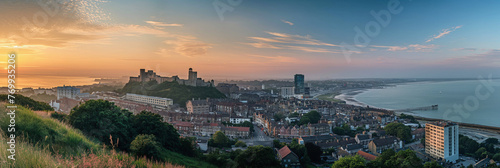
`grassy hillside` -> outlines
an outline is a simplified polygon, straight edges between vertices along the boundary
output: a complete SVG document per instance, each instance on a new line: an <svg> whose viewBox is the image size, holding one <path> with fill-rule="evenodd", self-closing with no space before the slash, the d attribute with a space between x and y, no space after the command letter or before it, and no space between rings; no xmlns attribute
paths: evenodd
<svg viewBox="0 0 500 168"><path fill-rule="evenodd" d="M0 167L93 167L165 167L169 168L188 167L216 167L207 163L173 152L166 150L162 151L162 155L169 163L152 162L144 158L136 158L126 153L113 151L104 147L95 140L91 140L84 135L78 130L56 120L51 118L44 118L37 115L30 110L20 106L16 111L16 161L15 165L10 159L7 159L8 154L6 141L9 141L5 134L10 117L8 117L5 103L0 103L0 140Z"/></svg>
<svg viewBox="0 0 500 168"><path fill-rule="evenodd" d="M32 99L19 94L15 94L13 95L15 98L15 104L23 106L36 111L40 110L45 111L53 111L54 109L47 103L43 102L39 102ZM0 94L0 101L7 101L8 99L8 95L4 94Z"/></svg>
<svg viewBox="0 0 500 168"><path fill-rule="evenodd" d="M164 82L160 84L156 83L156 81L152 81L144 83L138 82L129 82L119 91L124 94L127 93L132 93L153 96L168 98L173 99L174 103L176 103L183 107L185 106L185 102L193 98L198 99L198 98L202 99L209 98L223 98L226 96L220 92L214 87L196 87L185 85L178 84L177 82Z"/></svg>

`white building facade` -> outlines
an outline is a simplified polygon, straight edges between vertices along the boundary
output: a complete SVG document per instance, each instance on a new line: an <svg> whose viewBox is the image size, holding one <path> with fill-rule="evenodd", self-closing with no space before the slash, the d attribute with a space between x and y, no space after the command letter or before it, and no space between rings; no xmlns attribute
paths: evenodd
<svg viewBox="0 0 500 168"><path fill-rule="evenodd" d="M79 94L80 94L80 89L75 87L65 86L61 87L57 87L57 98L58 100L65 97L73 99Z"/></svg>
<svg viewBox="0 0 500 168"><path fill-rule="evenodd" d="M425 127L425 152L431 156L436 158L440 158L451 162L455 162L459 157L459 127L457 124L449 122L435 122L433 123L427 123Z"/></svg>
<svg viewBox="0 0 500 168"><path fill-rule="evenodd" d="M162 107L167 107L173 105L173 100L168 98L164 98L151 96L141 95L129 93L127 93L125 97L125 99L137 102L143 103L150 104Z"/></svg>

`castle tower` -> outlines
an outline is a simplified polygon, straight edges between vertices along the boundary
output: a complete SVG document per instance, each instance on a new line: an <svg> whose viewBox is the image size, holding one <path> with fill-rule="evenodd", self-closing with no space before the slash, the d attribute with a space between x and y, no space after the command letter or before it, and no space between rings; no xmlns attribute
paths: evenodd
<svg viewBox="0 0 500 168"><path fill-rule="evenodd" d="M197 78L197 72L192 70L192 68L189 68L188 79L188 85L195 86L196 86Z"/></svg>
<svg viewBox="0 0 500 168"><path fill-rule="evenodd" d="M140 69L140 77L139 75L140 79L139 78L140 82L144 82L145 76L145 69Z"/></svg>

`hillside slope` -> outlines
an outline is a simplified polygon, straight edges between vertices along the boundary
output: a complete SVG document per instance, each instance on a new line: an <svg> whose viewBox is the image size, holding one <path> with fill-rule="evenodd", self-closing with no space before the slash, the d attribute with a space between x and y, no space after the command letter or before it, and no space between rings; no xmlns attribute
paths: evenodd
<svg viewBox="0 0 500 168"><path fill-rule="evenodd" d="M176 103L183 107L184 107L187 100L193 99L218 98L225 98L225 95L217 90L215 87L197 87L185 85L178 84L177 82L164 82L159 84L154 81L144 83L138 82L130 82L125 85L119 92L123 94L128 93L132 93L160 97L169 98L173 99L174 103Z"/></svg>
<svg viewBox="0 0 500 168"><path fill-rule="evenodd" d="M212 165L168 150L162 151L162 155L169 163L154 162L144 158L136 158L129 154L121 152L117 152L103 147L99 142L90 139L81 133L81 131L56 120L51 118L46 118L39 116L32 111L19 105L16 111L16 163L6 157L11 154L7 150L9 147L6 143L9 139L6 133L10 118L7 114L6 103L0 101L0 143L0 167L100 167L165 167L170 168L191 167L216 167Z"/></svg>

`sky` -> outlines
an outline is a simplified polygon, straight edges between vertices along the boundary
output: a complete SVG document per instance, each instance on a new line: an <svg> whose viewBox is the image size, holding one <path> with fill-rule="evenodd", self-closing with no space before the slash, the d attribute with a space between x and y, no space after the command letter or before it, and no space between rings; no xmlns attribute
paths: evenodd
<svg viewBox="0 0 500 168"><path fill-rule="evenodd" d="M65 84L89 83L94 78L115 78L125 76L137 76L141 68L154 70L161 76L178 75L182 78L187 78L187 69L192 68L205 80L252 79L291 79L295 73L304 74L307 80L346 78L474 78L491 74L496 78L500 69L500 21L499 1L416 1L406 0L377 1L365 0L343 1L338 0L312 1L280 0L151 0L147 1L123 0L25 0L21 1L5 0L0 2L0 53L8 54L14 52L18 55L17 66L18 83L23 86L42 87ZM6 68L7 56L1 63ZM6 70L1 77L6 80Z"/></svg>

